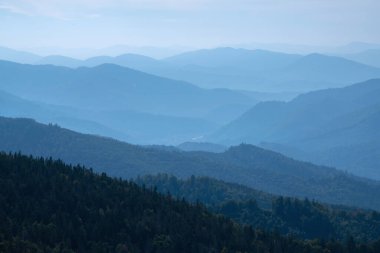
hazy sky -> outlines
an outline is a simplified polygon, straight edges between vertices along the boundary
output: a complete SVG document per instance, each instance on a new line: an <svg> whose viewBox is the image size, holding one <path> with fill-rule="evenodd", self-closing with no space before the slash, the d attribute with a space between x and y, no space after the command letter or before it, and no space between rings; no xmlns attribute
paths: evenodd
<svg viewBox="0 0 380 253"><path fill-rule="evenodd" d="M43 47L85 47L98 48L121 44L139 46L170 46L177 45L195 47L205 47L254 42L324 45L336 45L356 41L380 43L380 0L175 0L35 0L0 0L0 45L16 48Z"/></svg>

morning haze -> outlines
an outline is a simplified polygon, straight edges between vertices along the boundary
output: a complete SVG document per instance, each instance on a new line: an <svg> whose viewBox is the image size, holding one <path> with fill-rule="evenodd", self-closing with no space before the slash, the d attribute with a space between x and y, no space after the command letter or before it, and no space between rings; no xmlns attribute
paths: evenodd
<svg viewBox="0 0 380 253"><path fill-rule="evenodd" d="M0 252L30 252L205 253L380 253L380 61L379 2L372 0L281 0L238 0L234 1L220 0L0 0Z"/></svg>
<svg viewBox="0 0 380 253"><path fill-rule="evenodd" d="M303 0L268 1L256 0L251 1L239 0L235 1L197 0L174 1L170 0L146 0L142 1L130 0L123 1L117 0L106 1L102 0L89 1L85 0L70 1L12 0L0 0L0 29L1 45L19 49L30 49L36 52L55 54L65 52L61 49L80 48L86 50L94 48L106 48L118 45L126 45L132 47L150 47L179 48L184 47L193 49L259 43L303 45L312 45L315 49L319 47L334 47L358 41L373 43L380 43L380 37L377 26L380 22L378 12L380 5L377 0L338 0L334 1L316 0L307 1ZM55 48L56 52L51 51Z"/></svg>

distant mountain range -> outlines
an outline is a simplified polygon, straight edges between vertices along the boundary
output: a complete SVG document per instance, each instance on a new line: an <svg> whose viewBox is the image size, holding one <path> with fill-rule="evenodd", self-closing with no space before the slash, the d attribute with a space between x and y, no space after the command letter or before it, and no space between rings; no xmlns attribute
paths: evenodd
<svg viewBox="0 0 380 253"><path fill-rule="evenodd" d="M137 146L106 138L81 134L55 126L43 125L27 119L20 119L0 118L0 150L18 152L40 156L58 158L70 164L83 164L96 170L116 177L131 178L141 175L161 173L167 173L183 178L190 177L191 175L212 177L230 182L238 183L271 193L288 196L314 199L329 203L351 205L380 210L380 200L377 194L380 190L380 182L364 179L349 175L331 168L313 165L309 163L301 162L291 159L277 153L249 145L242 145L233 147L222 153L194 152L182 152L171 149L155 148Z"/></svg>
<svg viewBox="0 0 380 253"><path fill-rule="evenodd" d="M202 89L189 83L163 78L115 65L105 64L91 68L84 67L76 69L47 65L27 65L4 61L0 61L1 82L0 89L4 91L2 103L5 107L6 93L19 99L9 98L7 104L12 100L13 104L4 116L21 116L35 118L42 121L56 123L86 133L94 133L130 141L136 143L153 144L158 143L177 144L202 136L215 130L219 126L235 118L257 102L253 97L240 92L220 89L214 90ZM74 124L73 119L85 121L87 125ZM31 107L25 105L25 100L36 101Z"/></svg>
<svg viewBox="0 0 380 253"><path fill-rule="evenodd" d="M339 57L316 54L305 55L288 54L259 50L222 48L194 51L159 60L140 55L128 54L115 57L103 56L82 60L56 55L42 58L32 54L1 48L0 52L5 58L34 64L23 64L7 61L0 61L1 81L0 85L1 115L11 117L29 117L44 123L52 123L84 133L106 136L133 143L148 145L158 144L173 145L182 144L178 148L190 151L223 151L226 146L247 142L280 152L295 158L335 167L363 176L380 179L378 156L380 152L379 135L377 131L379 124L379 102L378 79L346 88L330 89L308 93L291 100L299 91L314 90L324 87L342 86L355 80L359 81L380 75L380 69ZM185 81L180 81L156 75L167 76L196 83L206 87L234 87L240 90L218 89L204 89ZM277 93L246 91L254 87L260 90L281 91ZM135 69L143 70L157 75L145 73ZM281 100L290 102L275 102L269 100ZM267 102L256 105L259 100ZM245 83L250 86L240 86Z"/></svg>
<svg viewBox="0 0 380 253"><path fill-rule="evenodd" d="M0 61L1 80L0 89L23 98L56 105L63 105L87 109L116 110L121 110L125 109L158 114L185 117L201 117L222 106L231 105L249 105L255 103L252 98L241 93L222 89L206 90L188 83L159 77L138 71L110 64L105 64L91 68L86 67L75 69L46 65L41 66L33 65L26 65L3 61Z"/></svg>
<svg viewBox="0 0 380 253"><path fill-rule="evenodd" d="M296 158L338 167L363 176L380 179L379 163L380 147L380 135L378 130L380 126L380 78L342 88L322 90L301 95L289 102L265 102L257 105L236 120L222 128L208 138L209 141L226 144L235 144L243 142L262 145L267 148L273 149Z"/></svg>
<svg viewBox="0 0 380 253"><path fill-rule="evenodd" d="M202 50L185 53L158 61L154 59L142 56L129 54L116 57L96 57L83 61L80 66L93 66L105 63L116 64L166 77L190 82L206 88L224 88L274 92L279 91L286 92L293 91L300 92L333 87L339 87L373 78L380 77L380 69L355 62L342 58L318 54L302 55L280 53L261 50L251 50L227 48L216 48L218 49Z"/></svg>
<svg viewBox="0 0 380 253"><path fill-rule="evenodd" d="M380 77L380 68L367 65L371 60L359 60L362 64L343 58L317 54L302 55L281 53L262 50L253 50L229 48L217 48L215 49L206 49L184 53L160 60L136 54L126 54L115 57L101 56L80 60L58 55L39 58L32 62L28 59L27 63L40 64L50 64L75 68L83 66L92 67L106 63L114 64L169 78L190 82L205 88L224 88L268 92L303 92L325 88L340 87L353 83ZM5 60L11 60L8 56Z"/></svg>

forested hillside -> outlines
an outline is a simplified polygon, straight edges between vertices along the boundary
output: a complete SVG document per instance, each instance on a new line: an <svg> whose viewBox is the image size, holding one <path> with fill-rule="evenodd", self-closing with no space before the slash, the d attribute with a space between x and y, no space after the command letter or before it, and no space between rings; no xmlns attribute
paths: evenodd
<svg viewBox="0 0 380 253"><path fill-rule="evenodd" d="M369 245L357 245L350 239L345 245L332 241L327 243L318 241L299 241L235 224L227 218L213 215L200 205L190 205L184 201L178 200L138 186L134 183L110 178L104 174L98 175L80 166L70 167L59 161L35 159L17 154L9 155L0 153L0 197L1 201L0 218L0 251L13 253L28 252L119 252L185 252L207 253L212 252L274 252L292 253L313 252L357 252L376 253L380 248L380 243Z"/></svg>
<svg viewBox="0 0 380 253"><path fill-rule="evenodd" d="M183 198L194 203L199 202L205 205L214 212L220 213L227 216L240 223L249 224L255 227L271 231L277 231L283 234L292 235L303 238L313 239L317 238L326 240L333 238L343 241L350 235L357 241L369 241L380 238L380 213L361 209L323 204L307 199L304 200L275 196L236 184L229 183L205 177L192 177L186 180L182 180L165 174L161 174L155 176L151 175L140 177L135 181L139 184L155 189L163 193L169 193L178 198Z"/></svg>

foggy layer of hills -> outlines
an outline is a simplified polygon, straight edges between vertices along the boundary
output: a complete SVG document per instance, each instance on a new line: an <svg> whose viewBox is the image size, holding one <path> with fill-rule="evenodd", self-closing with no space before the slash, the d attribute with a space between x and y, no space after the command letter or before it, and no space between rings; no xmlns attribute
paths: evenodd
<svg viewBox="0 0 380 253"><path fill-rule="evenodd" d="M69 164L82 164L99 173L106 172L109 176L131 179L169 195L165 196L119 179L110 179L103 174L97 175L81 167L71 168L58 161L28 158L20 155L0 154L2 190L0 196L7 209L0 212L0 251L27 249L57 250L59 241L66 234L72 248L106 248L110 251L122 252L127 249L120 242L129 242L128 249L161 252L178 252L184 249L194 252L224 251L220 242L230 242L229 249L251 249L230 237L242 233L245 238L277 252L281 243L282 251L303 252L322 252L324 248L338 252L358 252L352 238L366 243L379 238L379 212L380 208L380 162L380 78L376 48L349 54L343 50L337 57L318 54L299 55L257 50L222 48L193 51L159 60L140 55L126 54L114 57L100 56L82 60L56 55L45 57L0 47L0 151L60 159ZM195 230L202 238L219 236L216 245L199 242L196 248L185 247L179 235L199 241L187 235L189 219L204 224ZM302 241L254 231L231 222L226 217L232 218L235 222L306 239L348 239L345 248L336 242ZM66 220L62 223L50 211L58 205L62 206L57 215ZM365 252L377 252L378 244L359 248ZM198 203L191 207L184 201L174 201L170 195ZM179 222L187 226L173 226L172 215ZM260 240L264 235L271 243ZM205 221L208 232L203 234ZM226 216L214 216L209 211ZM110 240L105 234L115 234ZM45 216L44 222L35 218ZM136 244L136 238L145 245ZM208 212L198 201L207 206ZM126 236L126 228L132 231ZM79 237L83 243L75 243Z"/></svg>
<svg viewBox="0 0 380 253"><path fill-rule="evenodd" d="M116 65L106 64L91 68L83 68L73 69L48 65L41 66L33 65L26 65L3 61L0 64L2 82L1 89L26 99L52 104L69 106L87 109L108 110L121 110L126 109L165 115L187 117L205 117L222 106L231 105L249 105L255 102L250 98L238 92L223 89L207 90L188 83L160 77Z"/></svg>
<svg viewBox="0 0 380 253"><path fill-rule="evenodd" d="M200 150L222 152L229 145L244 142L260 145L298 159L335 167L362 176L379 179L378 160L380 153L378 132L378 79L343 88L322 90L304 94L292 99L301 90L313 90L325 87L345 86L374 77L379 77L379 69L342 58L317 54L306 55L288 54L259 50L220 48L194 51L159 60L139 55L127 54L115 57L102 56L81 60L60 56L41 57L32 54L1 48L2 57L32 64L23 64L5 61L0 61L1 84L0 82L1 116L33 118L44 123L54 123L79 132L111 137L132 143L178 145L181 150L192 151ZM249 91L240 89L258 89L259 84L264 86L267 91L276 86L275 93ZM204 89L183 80L187 80L204 87L234 87L235 90L221 89ZM164 78L157 75L168 76L179 80ZM285 100L289 102L271 102L271 100ZM247 81L250 87L239 85ZM153 75L135 69L157 74ZM53 65L65 65L69 68ZM195 142L212 142L207 144Z"/></svg>
<svg viewBox="0 0 380 253"><path fill-rule="evenodd" d="M239 183L260 190L281 195L314 199L329 203L356 206L380 210L380 200L377 194L380 190L379 182L356 177L331 168L319 166L291 159L277 153L249 145L242 145L233 147L222 153L194 152L185 152L133 145L107 138L81 134L55 126L43 125L27 119L20 119L0 118L0 149L6 151L20 151L25 154L47 157L59 158L70 164L83 164L100 172L105 172L112 176L128 178L149 174L166 173L185 178L192 175L212 177L230 182Z"/></svg>
<svg viewBox="0 0 380 253"><path fill-rule="evenodd" d="M58 55L35 58L26 53L25 60L21 62L22 54L18 57L17 52L11 51L10 56L2 59L33 64L50 64L75 68L83 66L92 67L106 63L114 64L174 79L190 82L205 88L227 88L241 90L280 92L302 92L331 87L339 87L373 78L380 77L380 70L374 56L370 53L365 54L373 56L352 56L345 58L320 54L301 55L297 54L290 54L260 50L254 50L227 48L215 48L188 52L159 60L137 54L126 54L114 57L106 56L99 56L81 60ZM373 66L365 65L374 62ZM351 60L359 59L359 63Z"/></svg>
<svg viewBox="0 0 380 253"><path fill-rule="evenodd" d="M102 65L92 68L83 68L73 69L48 65L40 66L19 64L0 60L1 83L0 88L3 92L2 101L13 113L8 113L1 108L3 115L28 117L35 118L44 122L53 122L86 133L93 133L122 139L137 143L179 143L212 132L219 126L235 118L256 103L255 99L240 92L220 89L210 90L202 89L189 83L163 78L115 65ZM32 105L37 110L24 110L25 104L31 101L39 102ZM9 92L14 96L6 96Z"/></svg>
<svg viewBox="0 0 380 253"><path fill-rule="evenodd" d="M208 140L228 144L237 144L243 142L263 145L265 147L276 150L296 158L343 168L353 173L372 178L380 179L379 169L380 165L378 157L380 157L380 135L378 130L380 126L380 79L376 79L343 88L322 90L301 95L289 102L265 102L257 105L237 119L210 136Z"/></svg>

